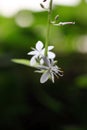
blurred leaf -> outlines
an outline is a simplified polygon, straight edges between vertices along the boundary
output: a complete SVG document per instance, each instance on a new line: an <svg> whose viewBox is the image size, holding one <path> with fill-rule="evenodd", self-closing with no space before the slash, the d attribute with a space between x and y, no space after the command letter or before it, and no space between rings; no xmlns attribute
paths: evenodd
<svg viewBox="0 0 87 130"><path fill-rule="evenodd" d="M29 66L30 66L30 61L26 59L12 59L11 61L15 63L24 65Z"/></svg>
<svg viewBox="0 0 87 130"><path fill-rule="evenodd" d="M87 75L82 75L78 77L75 79L76 84L80 87L87 87Z"/></svg>
<svg viewBox="0 0 87 130"><path fill-rule="evenodd" d="M69 126L63 130L87 130L85 128L81 127L82 128L75 126Z"/></svg>

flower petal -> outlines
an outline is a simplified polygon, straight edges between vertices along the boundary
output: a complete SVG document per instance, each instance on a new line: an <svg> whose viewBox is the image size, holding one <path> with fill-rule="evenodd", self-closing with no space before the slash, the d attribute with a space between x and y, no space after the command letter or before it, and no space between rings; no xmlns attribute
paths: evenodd
<svg viewBox="0 0 87 130"><path fill-rule="evenodd" d="M49 78L49 71L45 71L47 72L43 73L40 79L40 83L45 83Z"/></svg>
<svg viewBox="0 0 87 130"><path fill-rule="evenodd" d="M54 82L54 75L52 71L51 73L51 77L53 84Z"/></svg>
<svg viewBox="0 0 87 130"><path fill-rule="evenodd" d="M42 58L40 61L41 66L42 65L44 64L44 60Z"/></svg>
<svg viewBox="0 0 87 130"><path fill-rule="evenodd" d="M48 52L48 58L50 59L54 59L56 55L54 55L56 54L52 52Z"/></svg>
<svg viewBox="0 0 87 130"><path fill-rule="evenodd" d="M39 65L38 64L37 69L44 70L48 70L50 68L48 67L43 65Z"/></svg>
<svg viewBox="0 0 87 130"><path fill-rule="evenodd" d="M64 75L63 72L64 71L58 70L58 75L62 77Z"/></svg>
<svg viewBox="0 0 87 130"><path fill-rule="evenodd" d="M42 50L43 46L43 43L40 41L39 40L36 44L36 48L38 51Z"/></svg>
<svg viewBox="0 0 87 130"><path fill-rule="evenodd" d="M27 55L37 55L37 51L31 51L27 53L29 54Z"/></svg>
<svg viewBox="0 0 87 130"><path fill-rule="evenodd" d="M53 46L48 46L48 51L53 49L55 47Z"/></svg>
<svg viewBox="0 0 87 130"><path fill-rule="evenodd" d="M45 49L44 47L41 51L42 56L45 56L45 52L44 54L45 51Z"/></svg>
<svg viewBox="0 0 87 130"><path fill-rule="evenodd" d="M30 65L33 66L36 64L35 56L33 56L30 61Z"/></svg>
<svg viewBox="0 0 87 130"><path fill-rule="evenodd" d="M44 62L49 68L50 64L50 61L47 57L43 57Z"/></svg>

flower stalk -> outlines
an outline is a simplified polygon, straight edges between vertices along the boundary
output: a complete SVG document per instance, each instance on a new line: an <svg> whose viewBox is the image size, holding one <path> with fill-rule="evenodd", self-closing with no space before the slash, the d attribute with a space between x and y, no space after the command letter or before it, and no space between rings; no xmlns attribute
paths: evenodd
<svg viewBox="0 0 87 130"><path fill-rule="evenodd" d="M45 50L45 56L49 55L47 54L48 52L48 47L49 41L50 29L51 19L52 7L53 0L50 0L48 13L48 17L47 28L47 33L46 37Z"/></svg>

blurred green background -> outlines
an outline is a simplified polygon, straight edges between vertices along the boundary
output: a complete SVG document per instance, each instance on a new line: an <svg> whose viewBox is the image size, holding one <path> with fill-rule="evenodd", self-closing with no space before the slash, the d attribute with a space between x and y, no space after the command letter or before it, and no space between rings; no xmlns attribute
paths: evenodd
<svg viewBox="0 0 87 130"><path fill-rule="evenodd" d="M44 84L40 84L39 79L41 75L34 73L34 69L24 66L13 63L11 61L12 58L24 58L31 59L27 54L31 49L31 47L34 47L37 41L40 40L45 43L46 30L47 18L47 12L32 12L27 10L23 10L17 13L15 16L7 18L1 15L0 16L0 130L6 129L17 130L39 129L62 130L87 130L87 3L83 0L78 6L71 6L73 7L65 6L55 6L53 12L52 17L54 18L56 14L59 14L59 21L74 21L77 23L74 25L68 25L61 27L51 27L50 42L49 44L53 44L55 46L54 51L57 56L58 64L64 71L64 77L59 79L55 79L55 84L51 84L51 80Z"/></svg>

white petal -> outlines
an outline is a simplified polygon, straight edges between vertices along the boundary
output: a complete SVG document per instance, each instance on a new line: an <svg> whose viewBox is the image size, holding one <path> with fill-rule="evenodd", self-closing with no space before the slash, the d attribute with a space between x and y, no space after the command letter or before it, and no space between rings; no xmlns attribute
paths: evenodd
<svg viewBox="0 0 87 130"><path fill-rule="evenodd" d="M58 75L62 77L63 75L63 71L59 70L58 71Z"/></svg>
<svg viewBox="0 0 87 130"><path fill-rule="evenodd" d="M37 69L42 69L40 70L44 69L42 70L48 70L50 68L48 67L43 65L39 65L38 67L37 65Z"/></svg>
<svg viewBox="0 0 87 130"><path fill-rule="evenodd" d="M48 58L50 59L54 59L56 55L54 55L56 54L52 52L48 52Z"/></svg>
<svg viewBox="0 0 87 130"><path fill-rule="evenodd" d="M30 61L30 65L33 66L36 64L35 56L33 56Z"/></svg>
<svg viewBox="0 0 87 130"><path fill-rule="evenodd" d="M41 52L42 56L45 56L45 52L44 54L45 51L45 48L43 48Z"/></svg>
<svg viewBox="0 0 87 130"><path fill-rule="evenodd" d="M49 68L50 64L50 61L47 57L43 57L44 62Z"/></svg>
<svg viewBox="0 0 87 130"><path fill-rule="evenodd" d="M36 48L38 51L42 50L43 46L43 43L40 41L39 40L36 44Z"/></svg>
<svg viewBox="0 0 87 130"><path fill-rule="evenodd" d="M44 65L44 60L42 58L40 61L41 66L43 63Z"/></svg>
<svg viewBox="0 0 87 130"><path fill-rule="evenodd" d="M28 52L28 55L37 55L37 51L30 51L32 52Z"/></svg>
<svg viewBox="0 0 87 130"><path fill-rule="evenodd" d="M51 73L51 77L53 84L54 82L54 75L52 71Z"/></svg>
<svg viewBox="0 0 87 130"><path fill-rule="evenodd" d="M40 83L45 83L49 78L49 71L45 71L47 72L43 73L40 79Z"/></svg>
<svg viewBox="0 0 87 130"><path fill-rule="evenodd" d="M53 49L55 47L53 46L48 46L48 51Z"/></svg>

